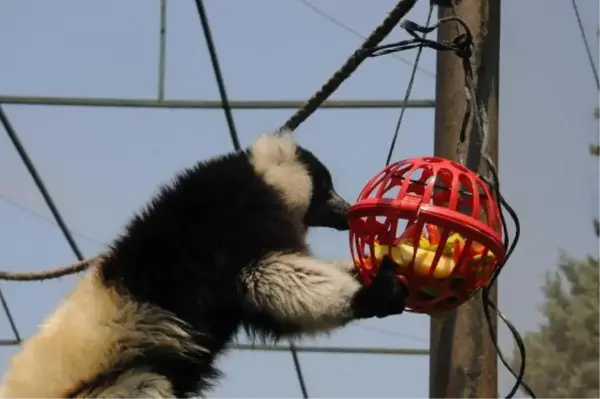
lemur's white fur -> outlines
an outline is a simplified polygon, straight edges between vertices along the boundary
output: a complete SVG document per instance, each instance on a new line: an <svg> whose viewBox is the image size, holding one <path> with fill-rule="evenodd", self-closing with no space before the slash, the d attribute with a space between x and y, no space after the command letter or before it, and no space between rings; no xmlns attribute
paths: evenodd
<svg viewBox="0 0 600 399"><path fill-rule="evenodd" d="M117 360L135 356L141 345L151 342L165 346L170 346L182 352L202 352L202 348L195 346L181 327L181 322L167 312L147 304L141 304L122 296L100 283L95 264L78 283L74 290L66 298L56 312L41 325L39 332L24 342L20 351L11 360L0 387L0 397L11 398L55 398L62 397L81 383L110 368ZM127 391L125 387L135 387L135 381L141 378L137 371L122 375L124 393L133 395L136 390ZM155 388L164 391L165 383L158 380ZM138 397L142 397L151 391L139 390ZM104 394L111 396L111 391Z"/></svg>
<svg viewBox="0 0 600 399"><path fill-rule="evenodd" d="M292 322L303 326L303 334L311 332L325 332L342 325L352 318L352 311L350 307L351 299L361 286L348 272L343 270L337 265L315 259L307 255L291 254L274 254L261 261L260 266L245 273L243 279L248 290L248 299L254 305L268 312L282 322Z"/></svg>
<svg viewBox="0 0 600 399"><path fill-rule="evenodd" d="M311 179L305 167L297 161L296 151L297 146L293 139L291 132L285 131L281 136L273 135L263 135L256 140L251 148L251 161L255 170L263 176L264 180L278 190L283 199L295 215L302 217L306 212L310 203L312 188Z"/></svg>
<svg viewBox="0 0 600 399"><path fill-rule="evenodd" d="M163 376L149 371L135 369L133 370L128 370L122 373L117 380L114 385L110 386L81 391L77 393L76 398L170 398L175 396L172 390L172 386L169 380Z"/></svg>

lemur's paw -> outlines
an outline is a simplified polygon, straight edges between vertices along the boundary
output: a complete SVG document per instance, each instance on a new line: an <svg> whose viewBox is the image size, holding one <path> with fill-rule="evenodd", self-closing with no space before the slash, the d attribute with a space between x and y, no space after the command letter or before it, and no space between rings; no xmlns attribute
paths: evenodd
<svg viewBox="0 0 600 399"><path fill-rule="evenodd" d="M396 277L396 263L389 256L385 256L382 260L378 271L376 275L368 286L364 286L356 295L353 302L353 306L356 318L367 318L374 317L383 318L392 315L404 313L405 305L405 299L408 294L408 290L402 282Z"/></svg>

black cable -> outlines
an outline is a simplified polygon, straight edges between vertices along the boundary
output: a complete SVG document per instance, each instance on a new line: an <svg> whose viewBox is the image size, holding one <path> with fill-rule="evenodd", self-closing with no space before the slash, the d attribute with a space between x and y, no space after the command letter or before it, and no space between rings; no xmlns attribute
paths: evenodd
<svg viewBox="0 0 600 399"><path fill-rule="evenodd" d="M79 260L83 260L83 255L72 236L45 185L41 177L40 177L27 152L23 146L17 134L9 120L0 103L0 122L9 138L13 144L26 168L31 176L49 208L56 222L72 250ZM18 344L22 342L19 332L7 302L1 290L0 291L0 301L4 309L10 325Z"/></svg>
<svg viewBox="0 0 600 399"><path fill-rule="evenodd" d="M473 37L467 24L459 18L455 1L452 2L453 17L445 20L453 20L463 26L465 34L460 34L457 26L457 35L453 43L454 50L459 57L463 59L463 65L465 76L465 86L470 104L466 111L474 110L476 124L481 136L481 156L486 162L492 174L493 180L492 188L494 192L499 209L503 228L505 256L501 264L497 266L488 283L482 290L483 309L493 345L502 363L517 380L506 399L513 398L521 385L531 397L535 399L535 394L523 379L525 374L526 358L526 349L520 334L516 328L498 308L496 304L489 298L490 288L499 276L502 269L514 251L520 236L520 223L517 214L500 193L500 183L496 166L487 152L488 137L487 130L487 119L484 106L479 100L475 88L473 74L470 61L473 45ZM499 347L490 314L490 307L502 321L503 321L511 332L517 344L522 359L518 374L517 375L507 361ZM511 245L506 220L501 206L506 207L514 222L516 231L514 240ZM463 122L463 129L467 126ZM461 132L461 137L465 136Z"/></svg>
<svg viewBox="0 0 600 399"><path fill-rule="evenodd" d="M232 113L220 67L215 46L213 40L207 14L202 0L195 0L197 9L211 59L211 61L220 93L222 105L229 128L231 139L235 150L239 151L241 148L234 122ZM304 399L308 399L308 394L298 355L297 351L294 345L290 342L290 350L293 360L295 369L302 393Z"/></svg>
<svg viewBox="0 0 600 399"><path fill-rule="evenodd" d="M296 348L294 344L290 343L290 349L292 356L298 379L301 391L304 399L308 399L309 397L306 385L298 355Z"/></svg>
<svg viewBox="0 0 600 399"><path fill-rule="evenodd" d="M195 3L202 27L207 46L210 56L212 65L221 99L222 106L229 129L230 135L234 149L238 152L241 148L232 113L221 71L216 50L213 40L207 14L202 0L196 0Z"/></svg>
<svg viewBox="0 0 600 399"><path fill-rule="evenodd" d="M471 102L470 109L474 110L477 127L481 135L481 156L486 162L493 177L493 184L489 184L495 194L495 200L498 205L503 228L505 256L501 263L497 266L488 283L482 290L482 303L492 342L502 363L517 380L506 398L512 398L518 390L519 386L523 387L531 397L535 399L535 395L524 379L526 363L526 350L521 336L516 328L498 308L496 304L489 298L490 290L495 281L516 247L520 234L520 224L517 214L500 193L500 185L496 166L487 153L487 144L488 140L487 129L487 121L484 106L480 103L475 90L470 61L467 57L463 57L463 64L465 75L465 86ZM497 338L489 312L490 307L510 330L517 345L521 356L521 364L517 375L506 359L497 342ZM502 206L507 208L515 224L516 231L514 240L511 244L506 221L503 211Z"/></svg>
<svg viewBox="0 0 600 399"><path fill-rule="evenodd" d="M596 84L598 90L600 90L600 81L599 77L598 72L595 65L589 43L583 25L579 11L578 7L575 0L571 0L572 5L575 15L581 37L584 44L589 63L592 70L593 74Z"/></svg>
<svg viewBox="0 0 600 399"><path fill-rule="evenodd" d="M516 393L520 385L532 398L536 397L533 391L524 380L525 369L526 365L526 349L523 341L517 329L499 309L495 303L489 298L489 293L490 289L497 279L501 271L515 249L520 237L520 222L518 216L514 210L503 197L499 189L499 180L495 166L488 157L486 160L493 177L492 185L488 180L484 178L488 185L492 186L500 212L500 216L503 228L504 240L505 256L501 264L497 266L488 283L482 290L482 298L483 308L491 337L498 356L503 364L511 374L515 377L516 381L506 398L512 398ZM510 330L517 345L521 356L521 362L518 375L509 364L498 344L493 328L490 312L490 307ZM509 237L506 220L503 213L502 206L504 206L509 213L515 225L515 235L511 244Z"/></svg>
<svg viewBox="0 0 600 399"><path fill-rule="evenodd" d="M418 47L417 54L414 61L412 70L408 85L405 94L404 100L404 104L408 102L411 93L415 78L416 73L420 59L421 54L424 46L424 41L428 32L424 32ZM390 146L386 160L386 168L390 164L393 153L405 112L407 108L405 105L403 105L396 125L395 130ZM426 22L426 26L428 27L430 22L433 11L433 5L430 5L429 11Z"/></svg>
<svg viewBox="0 0 600 399"><path fill-rule="evenodd" d="M459 35L457 26L457 36L455 40L456 48L456 54L463 59L463 66L465 77L465 86L467 97L470 103L470 109L474 111L477 128L481 137L481 145L480 154L487 164L493 179L492 189L495 194L495 200L498 205L503 229L505 255L502 263L497 266L488 283L482 290L482 301L484 312L488 325L490 336L498 356L503 364L516 379L515 383L506 398L512 398L518 390L519 386L523 387L531 397L535 399L535 394L524 380L526 361L526 349L523 341L517 329L489 298L490 288L495 282L504 266L512 254L520 237L520 222L515 211L502 196L500 190L500 184L496 166L487 152L488 134L487 117L484 106L478 98L475 88L473 74L470 62L473 44L472 35L468 26L458 16L456 1L451 0L453 16L465 30L465 35ZM496 315L504 322L511 332L520 352L521 362L518 375L516 374L504 356L498 344L489 309L495 310ZM506 207L515 224L515 239L510 243L506 220L504 216L502 206Z"/></svg>
<svg viewBox="0 0 600 399"><path fill-rule="evenodd" d="M9 306L7 302L1 289L0 290L0 301L4 310L12 331L14 336L16 340L17 345L21 343L22 341L21 337L13 317Z"/></svg>
<svg viewBox="0 0 600 399"><path fill-rule="evenodd" d="M501 264L497 266L488 283L482 290L482 303L492 342L502 363L517 380L506 398L512 398L518 390L519 386L523 387L532 398L536 397L533 391L524 380L526 361L526 349L523 341L517 329L499 309L495 303L489 297L490 289L498 277L502 269L512 254L520 236L520 224L517 214L501 195L499 187L499 180L495 164L486 152L487 142L487 123L483 106L479 101L476 95L470 66L470 62L467 58L463 63L465 70L465 79L467 90L470 94L471 109L475 110L475 119L482 136L481 154L493 176L493 184L488 183L494 192L499 209L503 228L505 256ZM521 363L518 374L512 369L500 348L494 331L490 313L490 307L510 330L517 345L521 356ZM506 207L514 222L516 231L514 241L510 243L506 220L503 213L502 206Z"/></svg>
<svg viewBox="0 0 600 399"><path fill-rule="evenodd" d="M526 350L521 336L516 328L489 298L489 290L496 280L504 265L513 253L520 236L520 223L517 215L514 210L501 195L499 189L499 179L497 173L496 166L487 153L487 123L484 106L479 101L476 94L470 60L472 54L473 38L468 25L457 16L455 1L453 0L452 5L455 16L441 19L433 27L422 27L411 21L405 21L402 25L415 39L379 46L370 50L369 56L374 57L416 47L418 43L439 51L449 50L455 52L463 61L463 66L465 74L465 89L469 103L467 109L470 115L470 109L474 110L477 127L481 135L482 143L480 152L482 157L486 162L493 176L493 183L482 177L492 187L499 208L503 229L503 243L505 254L502 264L498 265L487 284L482 290L482 298L484 311L492 342L502 363L517 380L507 397L512 398L520 386L524 388L531 397L535 399L535 394L523 379L526 365ZM522 360L519 373L515 373L499 347L490 314L490 308L504 322L511 332L519 349ZM457 35L452 42L438 42L419 37L416 32L428 32L438 28L441 24L452 21L462 26L466 32L461 34L460 29L456 28ZM515 224L516 231L514 239L511 243L507 228L506 220L503 213L502 206L506 208ZM466 130L467 124L463 123L462 127ZM462 131L460 137L467 136Z"/></svg>

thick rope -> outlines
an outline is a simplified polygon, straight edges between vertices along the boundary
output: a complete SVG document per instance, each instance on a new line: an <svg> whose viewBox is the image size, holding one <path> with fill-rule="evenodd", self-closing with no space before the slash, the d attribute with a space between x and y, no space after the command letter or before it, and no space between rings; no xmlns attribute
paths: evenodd
<svg viewBox="0 0 600 399"><path fill-rule="evenodd" d="M360 48L353 53L342 67L336 72L331 77L279 130L294 130L320 107L325 100L354 72L363 61L371 55L371 50L379 44L398 24L402 18L415 6L416 0L401 0L388 15L384 20L367 38ZM21 281L39 281L61 277L83 271L104 254L100 254L93 257L81 260L75 263L62 267L33 272L16 272L0 271L0 280Z"/></svg>
<svg viewBox="0 0 600 399"><path fill-rule="evenodd" d="M331 77L307 102L304 106L295 113L282 127L279 131L288 130L294 130L322 105L325 100L347 79L370 54L369 50L378 45L396 26L400 21L412 8L415 4L417 0L401 0L378 27L369 35L360 48L353 53L342 67L336 72Z"/></svg>
<svg viewBox="0 0 600 399"><path fill-rule="evenodd" d="M0 271L0 280L17 281L39 281L57 278L72 274L78 273L86 269L93 263L101 258L102 254L87 258L72 264L65 266L33 272L14 272Z"/></svg>

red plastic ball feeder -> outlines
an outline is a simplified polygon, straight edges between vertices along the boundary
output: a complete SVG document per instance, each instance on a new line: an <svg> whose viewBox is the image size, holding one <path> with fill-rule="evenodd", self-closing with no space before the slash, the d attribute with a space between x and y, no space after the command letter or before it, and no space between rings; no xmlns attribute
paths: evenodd
<svg viewBox="0 0 600 399"><path fill-rule="evenodd" d="M438 157L424 157L404 160L388 166L368 182L349 211L350 245L357 269L365 283L369 284L384 256L389 254L396 264L398 278L407 286L409 293L406 303L406 311L417 313L434 314L454 309L465 302L490 280L493 272L504 259L505 253L502 241L502 229L499 209L489 186L476 174L456 162Z"/></svg>

